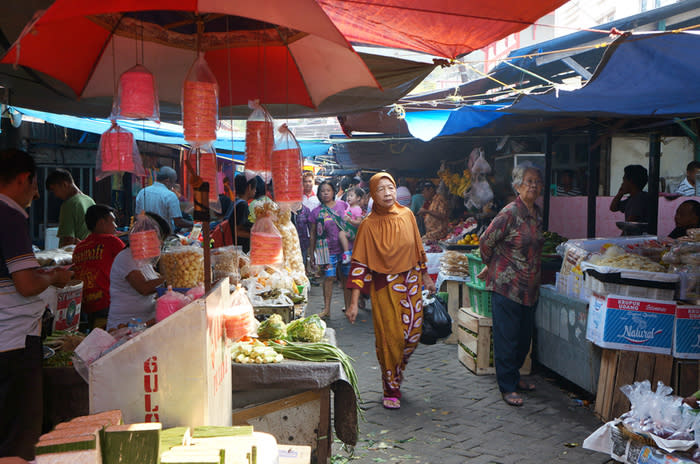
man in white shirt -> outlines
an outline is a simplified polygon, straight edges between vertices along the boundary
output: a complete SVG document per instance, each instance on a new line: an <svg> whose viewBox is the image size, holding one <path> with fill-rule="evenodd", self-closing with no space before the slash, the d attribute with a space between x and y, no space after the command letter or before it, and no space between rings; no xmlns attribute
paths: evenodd
<svg viewBox="0 0 700 464"><path fill-rule="evenodd" d="M152 185L144 188L137 194L135 205L135 214L137 215L144 211L157 214L165 219L170 225L173 230L176 228L188 228L192 227L192 222L183 218L178 197L171 189L177 180L177 175L175 170L169 167L165 166L160 168L155 181Z"/></svg>
<svg viewBox="0 0 700 464"><path fill-rule="evenodd" d="M685 196L696 196L696 175L700 169L700 161L691 161L687 166L686 172L686 176L676 189L676 193Z"/></svg>
<svg viewBox="0 0 700 464"><path fill-rule="evenodd" d="M309 211L313 211L316 207L320 206L320 202L314 190L315 184L315 177L313 172L309 171L304 171L303 176L303 195L302 204L307 207Z"/></svg>
<svg viewBox="0 0 700 464"><path fill-rule="evenodd" d="M49 271L41 270L32 250L27 209L38 195L35 163L32 157L24 151L11 149L0 151L0 222L4 225L0 230L0 458L18 456L26 460L34 460L34 446L42 432L42 369L41 320L46 304L37 296L51 285L63 286L70 281L73 272L60 268Z"/></svg>

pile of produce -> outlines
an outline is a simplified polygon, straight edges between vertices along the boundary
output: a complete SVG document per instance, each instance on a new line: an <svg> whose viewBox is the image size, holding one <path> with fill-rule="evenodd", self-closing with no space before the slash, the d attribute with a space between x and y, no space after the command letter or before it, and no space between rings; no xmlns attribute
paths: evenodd
<svg viewBox="0 0 700 464"><path fill-rule="evenodd" d="M237 363L246 364L259 364L278 363L283 361L283 355L279 354L270 346L265 342L248 337L245 337L232 345L231 351L232 361ZM283 341L278 342L283 343Z"/></svg>
<svg viewBox="0 0 700 464"><path fill-rule="evenodd" d="M51 349L48 353L52 353L49 357L45 356L44 365L48 367L65 367L72 366L72 357L76 348L84 339L85 335L78 332L55 330L52 334L46 337L43 344Z"/></svg>
<svg viewBox="0 0 700 464"><path fill-rule="evenodd" d="M273 314L260 324L257 331L259 337L264 340L281 340L287 338L287 326L279 314Z"/></svg>
<svg viewBox="0 0 700 464"><path fill-rule="evenodd" d="M543 245L542 254L549 255L553 255L557 253L556 248L562 243L563 243L569 240L555 232L545 231L543 234L545 240Z"/></svg>
<svg viewBox="0 0 700 464"><path fill-rule="evenodd" d="M478 245L478 222L475 218L471 217L461 222L449 226L450 232L444 241L445 243L464 244L469 244ZM475 242L473 243L465 243L467 242Z"/></svg>
<svg viewBox="0 0 700 464"><path fill-rule="evenodd" d="M427 240L423 242L424 251L427 253L439 253L443 252L443 250L440 246L437 241L431 240Z"/></svg>
<svg viewBox="0 0 700 464"><path fill-rule="evenodd" d="M289 323L286 328L287 334L287 339L291 341L304 342L320 342L325 332L326 326L325 322L320 318L318 314L314 314L305 318L297 319Z"/></svg>
<svg viewBox="0 0 700 464"><path fill-rule="evenodd" d="M464 193L468 190L472 182L472 174L468 169L464 169L461 173L453 173L443 165L437 174L448 188L451 194L461 197L463 197Z"/></svg>

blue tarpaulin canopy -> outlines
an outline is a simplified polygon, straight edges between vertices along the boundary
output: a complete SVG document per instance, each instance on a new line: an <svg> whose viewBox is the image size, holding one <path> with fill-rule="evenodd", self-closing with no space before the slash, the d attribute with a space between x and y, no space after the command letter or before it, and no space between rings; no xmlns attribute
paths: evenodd
<svg viewBox="0 0 700 464"><path fill-rule="evenodd" d="M696 54L700 47L700 33L695 32L663 33L654 32L623 35L608 48L594 74L585 86L575 91L554 90L538 95L523 95L512 105L502 110L509 113L567 115L640 117L696 115L700 113L700 62Z"/></svg>
<svg viewBox="0 0 700 464"><path fill-rule="evenodd" d="M466 106L456 110L432 110L406 113L405 118L410 133L415 137L426 142L436 137L455 134L467 131L471 129L484 126L504 115L496 111L505 105L481 105L479 106Z"/></svg>
<svg viewBox="0 0 700 464"><path fill-rule="evenodd" d="M137 140L146 142L176 145L185 145L182 126L174 124L164 123L159 124L149 121L141 121L119 120L118 122L121 127L132 132ZM90 118L64 115L14 107L13 109L24 115L43 120L49 123L68 128L96 134L101 134L108 130L111 125L110 119ZM243 162L245 158L241 153L245 152L245 140L233 137L231 131L221 130L217 132L217 139L213 145L216 150L224 150L237 153L227 154L217 153L218 158L233 159ZM307 141L299 140L303 156L311 159L320 155L327 154L330 143L318 141Z"/></svg>

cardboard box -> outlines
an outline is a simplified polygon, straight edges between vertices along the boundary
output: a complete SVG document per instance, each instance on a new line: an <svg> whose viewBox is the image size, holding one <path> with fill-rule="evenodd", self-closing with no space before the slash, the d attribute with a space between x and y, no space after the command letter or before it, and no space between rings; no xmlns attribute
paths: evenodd
<svg viewBox="0 0 700 464"><path fill-rule="evenodd" d="M700 359L700 306L681 305L676 308L676 315L674 323L673 354L674 358L691 359Z"/></svg>
<svg viewBox="0 0 700 464"><path fill-rule="evenodd" d="M601 347L606 348L664 354L671 354L673 332L673 327L676 305L673 301L654 300L615 295L602 296L594 293L590 298L586 339Z"/></svg>
<svg viewBox="0 0 700 464"><path fill-rule="evenodd" d="M54 316L53 330L77 330L79 325L82 299L83 282L79 280L73 280L61 288L53 286L48 287L45 291L40 294L40 298L48 305Z"/></svg>

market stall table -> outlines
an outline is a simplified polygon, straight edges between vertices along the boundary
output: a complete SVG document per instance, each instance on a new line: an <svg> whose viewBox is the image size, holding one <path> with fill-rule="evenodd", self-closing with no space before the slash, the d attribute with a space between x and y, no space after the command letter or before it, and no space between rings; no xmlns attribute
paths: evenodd
<svg viewBox="0 0 700 464"><path fill-rule="evenodd" d="M310 362L285 360L281 363L261 364L248 364L232 363L233 415L233 424L251 424L257 430L273 434L280 443L299 444L312 444L312 462L325 463L329 460L332 441L330 398L333 390L334 426L337 437L346 444L355 445L358 437L357 426L357 398L339 362ZM325 333L331 344L335 345L335 330L328 328Z"/></svg>

